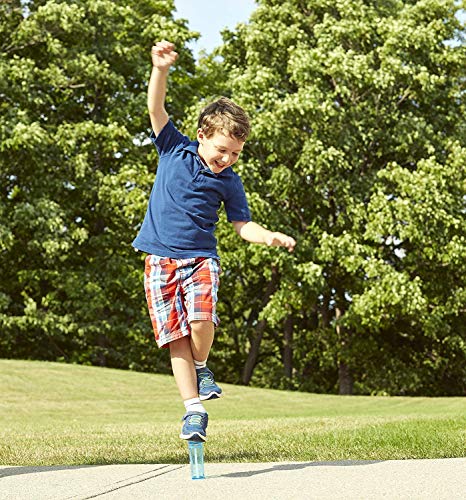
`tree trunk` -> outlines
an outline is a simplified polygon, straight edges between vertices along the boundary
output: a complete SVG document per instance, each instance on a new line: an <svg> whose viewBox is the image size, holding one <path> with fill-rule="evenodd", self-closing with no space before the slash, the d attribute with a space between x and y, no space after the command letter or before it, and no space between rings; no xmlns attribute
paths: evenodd
<svg viewBox="0 0 466 500"><path fill-rule="evenodd" d="M348 366L344 361L340 361L339 366L339 395L353 395L353 379Z"/></svg>
<svg viewBox="0 0 466 500"><path fill-rule="evenodd" d="M342 327L339 320L340 320L343 314L342 308L335 307L336 331L340 343L339 368L338 372L339 384L339 395L353 395L353 378L348 363L348 359L349 355L348 350L349 340L349 333L346 329Z"/></svg>
<svg viewBox="0 0 466 500"><path fill-rule="evenodd" d="M261 341L267 324L266 319L259 321L255 329L255 334L251 342L251 346L243 369L242 378L242 383L245 385L249 385L253 372L256 365L259 353ZM261 309L263 309L270 299L271 295L276 291L279 275L276 267L272 265L272 276L267 286L262 303Z"/></svg>
<svg viewBox="0 0 466 500"><path fill-rule="evenodd" d="M245 386L249 384L252 377L253 371L255 367L259 353L260 346L263 335L266 325L266 320L262 320L258 322L255 331L255 335L251 343L250 349L248 353L248 356L243 369L242 382Z"/></svg>
<svg viewBox="0 0 466 500"><path fill-rule="evenodd" d="M330 295L326 292L323 297L322 304L320 308L321 322L322 328L329 328L330 324Z"/></svg>
<svg viewBox="0 0 466 500"><path fill-rule="evenodd" d="M293 338L293 318L290 314L286 319L284 323L284 345L283 358L285 376L289 379L290 383L292 379L293 365L293 352L292 348Z"/></svg>

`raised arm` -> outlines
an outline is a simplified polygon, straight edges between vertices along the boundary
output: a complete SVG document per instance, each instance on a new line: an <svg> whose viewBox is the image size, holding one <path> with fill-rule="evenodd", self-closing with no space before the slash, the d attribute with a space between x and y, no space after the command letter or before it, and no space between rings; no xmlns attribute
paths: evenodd
<svg viewBox="0 0 466 500"><path fill-rule="evenodd" d="M168 72L172 64L176 61L178 54L174 50L174 44L167 41L161 41L151 48L152 70L148 90L148 108L151 124L155 135L158 135L163 128L167 124L169 117L165 107L165 102Z"/></svg>
<svg viewBox="0 0 466 500"><path fill-rule="evenodd" d="M268 230L262 226L252 221L248 222L233 221L232 223L236 232L245 240L252 243L264 244L270 246L279 246L287 248L289 252L293 251L296 244L296 241L291 237L279 232L273 232Z"/></svg>

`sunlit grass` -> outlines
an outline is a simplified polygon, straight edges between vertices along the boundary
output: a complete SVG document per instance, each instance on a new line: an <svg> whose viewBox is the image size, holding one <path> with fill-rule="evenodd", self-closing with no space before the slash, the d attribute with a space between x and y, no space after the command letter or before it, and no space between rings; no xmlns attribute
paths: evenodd
<svg viewBox="0 0 466 500"><path fill-rule="evenodd" d="M135 463L187 463L186 444L179 439L180 420L184 410L172 377L73 365L38 362L0 360L0 465L57 465ZM466 398L340 397L239 387L224 384L225 398L205 403L210 417L208 440L205 450L207 461L216 462L370 460L459 457L466 456Z"/></svg>

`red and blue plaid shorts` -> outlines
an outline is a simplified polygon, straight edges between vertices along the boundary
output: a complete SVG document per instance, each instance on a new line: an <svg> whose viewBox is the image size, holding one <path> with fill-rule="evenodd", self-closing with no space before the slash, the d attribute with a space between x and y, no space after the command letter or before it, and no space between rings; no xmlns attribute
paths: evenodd
<svg viewBox="0 0 466 500"><path fill-rule="evenodd" d="M216 311L217 295L219 283L220 265L218 259L206 258L172 259L149 254L145 260L145 292L156 342L159 347L167 347L170 342L191 334L190 321L203 320L212 321L216 327L219 321Z"/></svg>

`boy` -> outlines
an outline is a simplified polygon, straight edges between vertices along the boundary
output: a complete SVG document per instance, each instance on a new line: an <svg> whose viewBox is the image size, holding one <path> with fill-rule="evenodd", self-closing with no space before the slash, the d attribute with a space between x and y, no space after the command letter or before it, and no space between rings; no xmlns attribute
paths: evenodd
<svg viewBox="0 0 466 500"><path fill-rule="evenodd" d="M238 159L250 130L249 121L244 111L229 99L222 98L206 107L200 115L196 141L192 142L175 128L164 108L168 70L178 57L171 42L161 41L151 48L152 69L148 90L148 108L152 129L151 138L159 152L159 164L147 211L140 231L133 243L134 248L147 253L145 268L145 291L156 340L159 347L169 347L173 373L186 409L180 438L190 440L205 441L208 417L202 401L221 397L222 392L206 364L214 336L214 329L219 323L216 313L216 305L220 268L214 233L218 210L223 201L228 217L238 234L249 242L285 247L292 252L296 241L283 233L269 231L252 221L241 180L231 167Z"/></svg>

